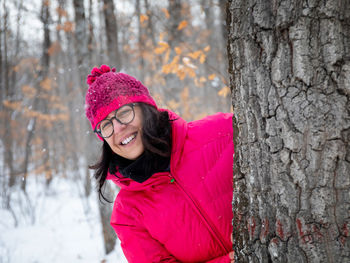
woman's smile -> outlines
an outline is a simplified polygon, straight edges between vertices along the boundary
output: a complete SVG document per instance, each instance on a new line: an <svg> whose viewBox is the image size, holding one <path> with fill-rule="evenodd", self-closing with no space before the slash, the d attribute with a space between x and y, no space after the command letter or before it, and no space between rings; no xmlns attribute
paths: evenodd
<svg viewBox="0 0 350 263"><path fill-rule="evenodd" d="M122 140L120 144L123 145L127 145L132 141L134 140L137 134L137 132L134 133L128 137Z"/></svg>

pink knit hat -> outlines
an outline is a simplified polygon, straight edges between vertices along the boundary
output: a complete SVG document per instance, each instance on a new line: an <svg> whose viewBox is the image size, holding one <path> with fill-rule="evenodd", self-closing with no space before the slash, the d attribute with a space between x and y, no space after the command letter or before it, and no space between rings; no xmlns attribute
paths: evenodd
<svg viewBox="0 0 350 263"><path fill-rule="evenodd" d="M98 122L106 118L109 114L111 112L126 104L138 102L146 103L157 108L156 103L150 95L148 89L139 81L133 77L124 73L116 72L115 68L110 69L108 65L103 65L99 68L93 68L90 75L87 76L87 83L89 86L85 100L85 112L87 117L90 122L93 129L94 129ZM103 140L99 135L98 137Z"/></svg>

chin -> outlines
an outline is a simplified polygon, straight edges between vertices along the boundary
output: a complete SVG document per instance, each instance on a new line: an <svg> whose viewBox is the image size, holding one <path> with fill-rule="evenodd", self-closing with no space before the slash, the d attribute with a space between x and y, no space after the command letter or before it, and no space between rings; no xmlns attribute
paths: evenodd
<svg viewBox="0 0 350 263"><path fill-rule="evenodd" d="M133 154L132 154L127 157L124 157L131 160L135 160L141 156L143 152L142 150L141 152L140 152Z"/></svg>

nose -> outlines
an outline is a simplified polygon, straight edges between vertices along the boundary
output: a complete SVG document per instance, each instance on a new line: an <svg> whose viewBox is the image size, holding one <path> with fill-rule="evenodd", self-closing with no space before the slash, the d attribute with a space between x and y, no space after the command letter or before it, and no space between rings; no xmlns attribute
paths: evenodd
<svg viewBox="0 0 350 263"><path fill-rule="evenodd" d="M117 134L122 130L123 130L126 125L124 124L120 124L122 123L118 122L116 118L113 118L112 120L113 124L113 128L114 128L113 132L115 132L112 134Z"/></svg>

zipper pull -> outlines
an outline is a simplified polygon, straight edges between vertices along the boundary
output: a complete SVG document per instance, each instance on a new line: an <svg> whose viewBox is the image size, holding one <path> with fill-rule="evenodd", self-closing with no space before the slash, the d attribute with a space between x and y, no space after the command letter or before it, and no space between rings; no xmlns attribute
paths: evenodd
<svg viewBox="0 0 350 263"><path fill-rule="evenodd" d="M173 178L171 174L169 174L170 179L170 183L174 183L175 180L174 177Z"/></svg>

